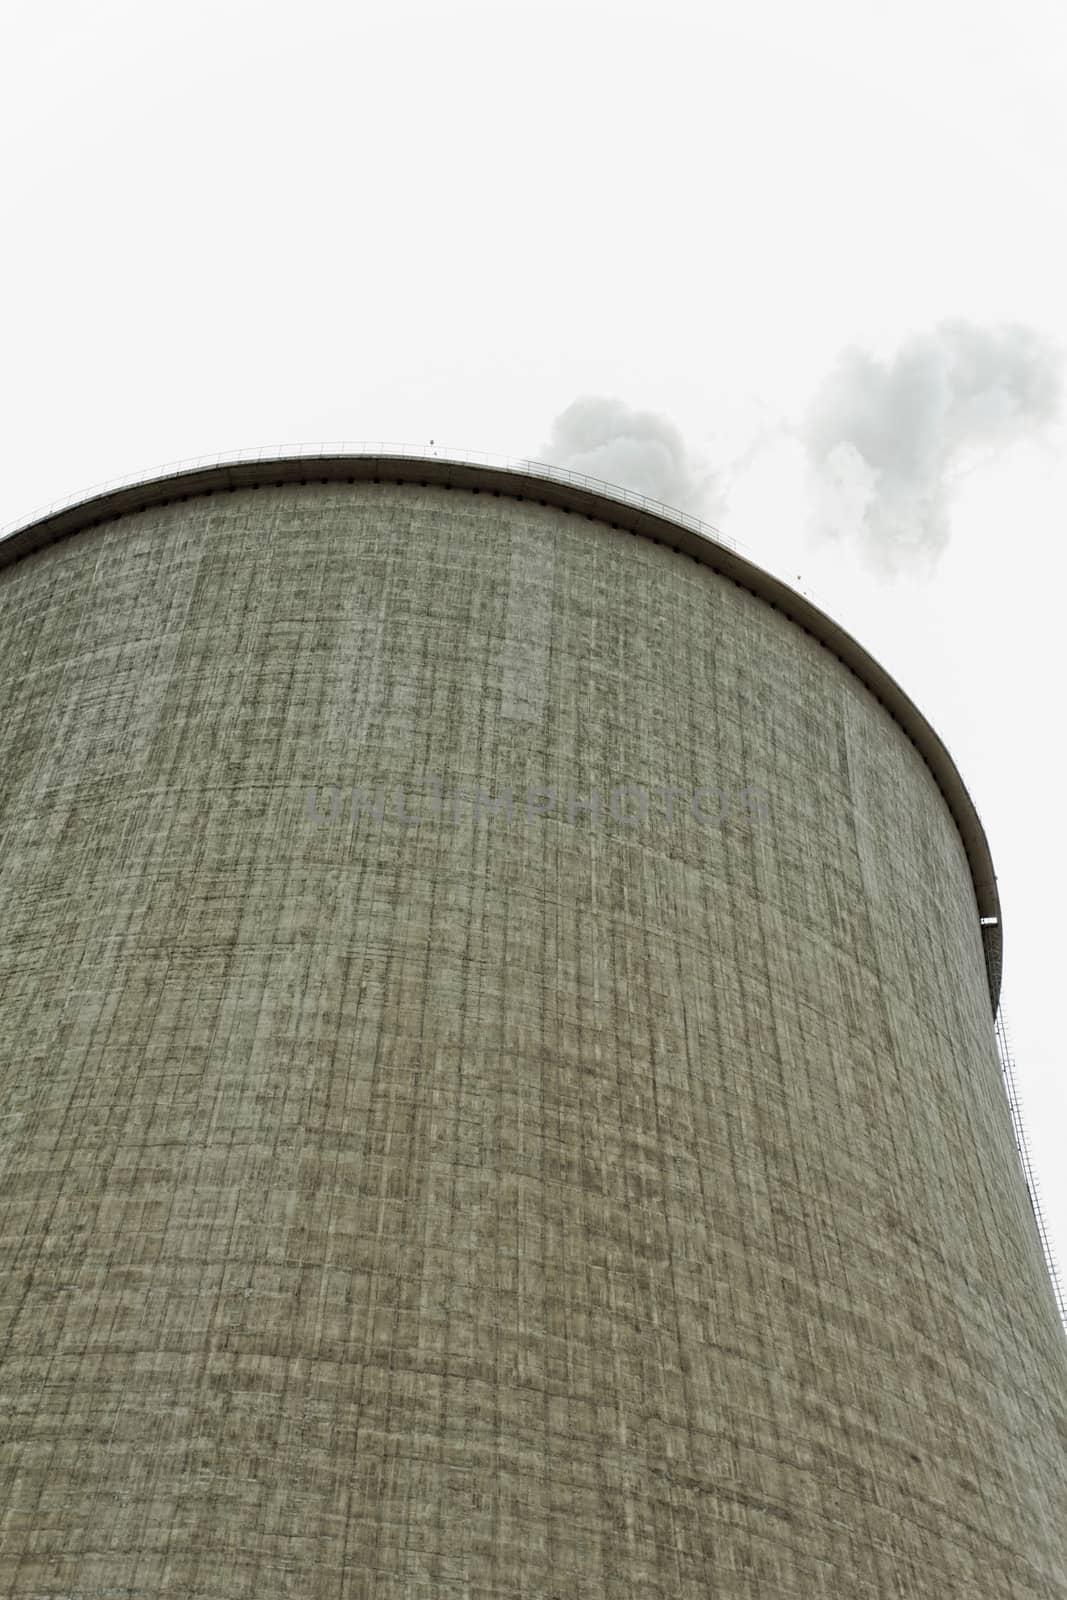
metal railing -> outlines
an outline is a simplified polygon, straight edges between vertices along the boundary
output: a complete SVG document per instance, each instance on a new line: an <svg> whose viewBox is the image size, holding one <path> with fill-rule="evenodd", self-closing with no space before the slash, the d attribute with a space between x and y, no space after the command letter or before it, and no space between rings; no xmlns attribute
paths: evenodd
<svg viewBox="0 0 1067 1600"><path fill-rule="evenodd" d="M426 446L380 441L334 441L311 444L277 444L180 460L99 483L86 490L62 498L0 528L0 540L47 517L110 492L206 468L286 459L311 460L345 455L413 459L433 458L465 465L479 465L532 474L596 492L673 521L721 545L737 550L738 543L706 521L654 498L578 472L528 457L515 457L430 443Z"/></svg>
<svg viewBox="0 0 1067 1600"><path fill-rule="evenodd" d="M995 1032L1001 1068L1007 1091L1016 1142L1053 1291L1062 1324L1067 1333L1067 1303L1064 1292L1064 1287L1045 1217L1038 1180L1032 1156L1015 1065L1002 1010L998 1009L995 1021Z"/></svg>

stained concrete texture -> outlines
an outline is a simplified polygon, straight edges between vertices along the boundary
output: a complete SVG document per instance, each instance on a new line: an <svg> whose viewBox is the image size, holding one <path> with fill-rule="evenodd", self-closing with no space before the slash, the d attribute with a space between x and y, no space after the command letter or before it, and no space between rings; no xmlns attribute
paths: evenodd
<svg viewBox="0 0 1067 1600"><path fill-rule="evenodd" d="M0 1593L26 1600L142 1595L187 1600L977 1600L1067 1597L1067 1362L998 1074L972 874L954 821L920 753L857 676L763 599L670 548L553 507L414 483L253 488L147 509L68 536L0 572Z"/></svg>

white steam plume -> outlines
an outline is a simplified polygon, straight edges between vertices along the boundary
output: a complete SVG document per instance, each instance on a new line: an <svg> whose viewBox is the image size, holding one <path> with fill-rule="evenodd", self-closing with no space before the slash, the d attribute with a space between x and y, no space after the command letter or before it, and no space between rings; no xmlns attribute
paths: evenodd
<svg viewBox="0 0 1067 1600"><path fill-rule="evenodd" d="M540 459L662 501L669 506L700 516L709 516L715 508L714 477L690 458L682 434L669 420L653 412L634 410L620 400L588 395L576 400L554 419L548 441L542 446Z"/></svg>
<svg viewBox="0 0 1067 1600"><path fill-rule="evenodd" d="M1061 353L1039 333L1017 324L985 329L962 321L945 321L929 332L912 338L888 365L857 349L846 350L816 396L799 431L815 478L816 526L825 533L859 538L872 562L889 571L917 558L931 564L949 542L951 491L963 467L1028 438L1038 439L1058 414L1061 389Z"/></svg>

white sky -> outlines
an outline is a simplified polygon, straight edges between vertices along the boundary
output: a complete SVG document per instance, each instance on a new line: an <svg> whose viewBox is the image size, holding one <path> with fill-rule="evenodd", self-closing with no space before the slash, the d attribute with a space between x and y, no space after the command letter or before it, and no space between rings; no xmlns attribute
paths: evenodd
<svg viewBox="0 0 1067 1600"><path fill-rule="evenodd" d="M536 455L556 415L581 394L605 395L670 417L699 459L715 467L745 451L765 426L795 421L843 347L856 343L883 357L945 318L1024 323L1067 345L1067 7L1042 0L761 3L730 5L573 0L363 4L229 0L150 6L130 0L4 0L0 7L0 110L5 248L0 258L0 525L101 480L182 457L275 442L384 439ZM1006 929L1005 1004L1057 1255L1067 1266L1067 1106L1059 1009L1067 878L1062 841L1063 528L1067 504L1067 428L1042 445L1023 445L969 474L952 503L952 543L933 575L879 576L852 543L812 542L810 492L797 447L782 435L753 454L718 522L755 559L796 581L892 670L946 740L981 811L998 869Z"/></svg>

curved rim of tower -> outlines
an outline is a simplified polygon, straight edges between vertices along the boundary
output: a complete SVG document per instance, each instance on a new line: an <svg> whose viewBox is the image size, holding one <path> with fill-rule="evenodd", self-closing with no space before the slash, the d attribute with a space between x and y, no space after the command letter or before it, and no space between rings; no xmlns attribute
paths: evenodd
<svg viewBox="0 0 1067 1600"><path fill-rule="evenodd" d="M972 876L993 1011L998 1009L1003 941L1000 900L990 849L977 809L948 750L927 719L886 670L838 623L805 597L740 553L730 538L696 517L623 488L539 461L444 449L429 455L413 447L378 444L269 448L183 462L112 482L54 505L0 531L0 570L68 536L142 510L217 493L290 484L376 482L463 489L547 505L638 535L692 557L769 604L828 649L857 677L900 726L933 775L962 840Z"/></svg>

